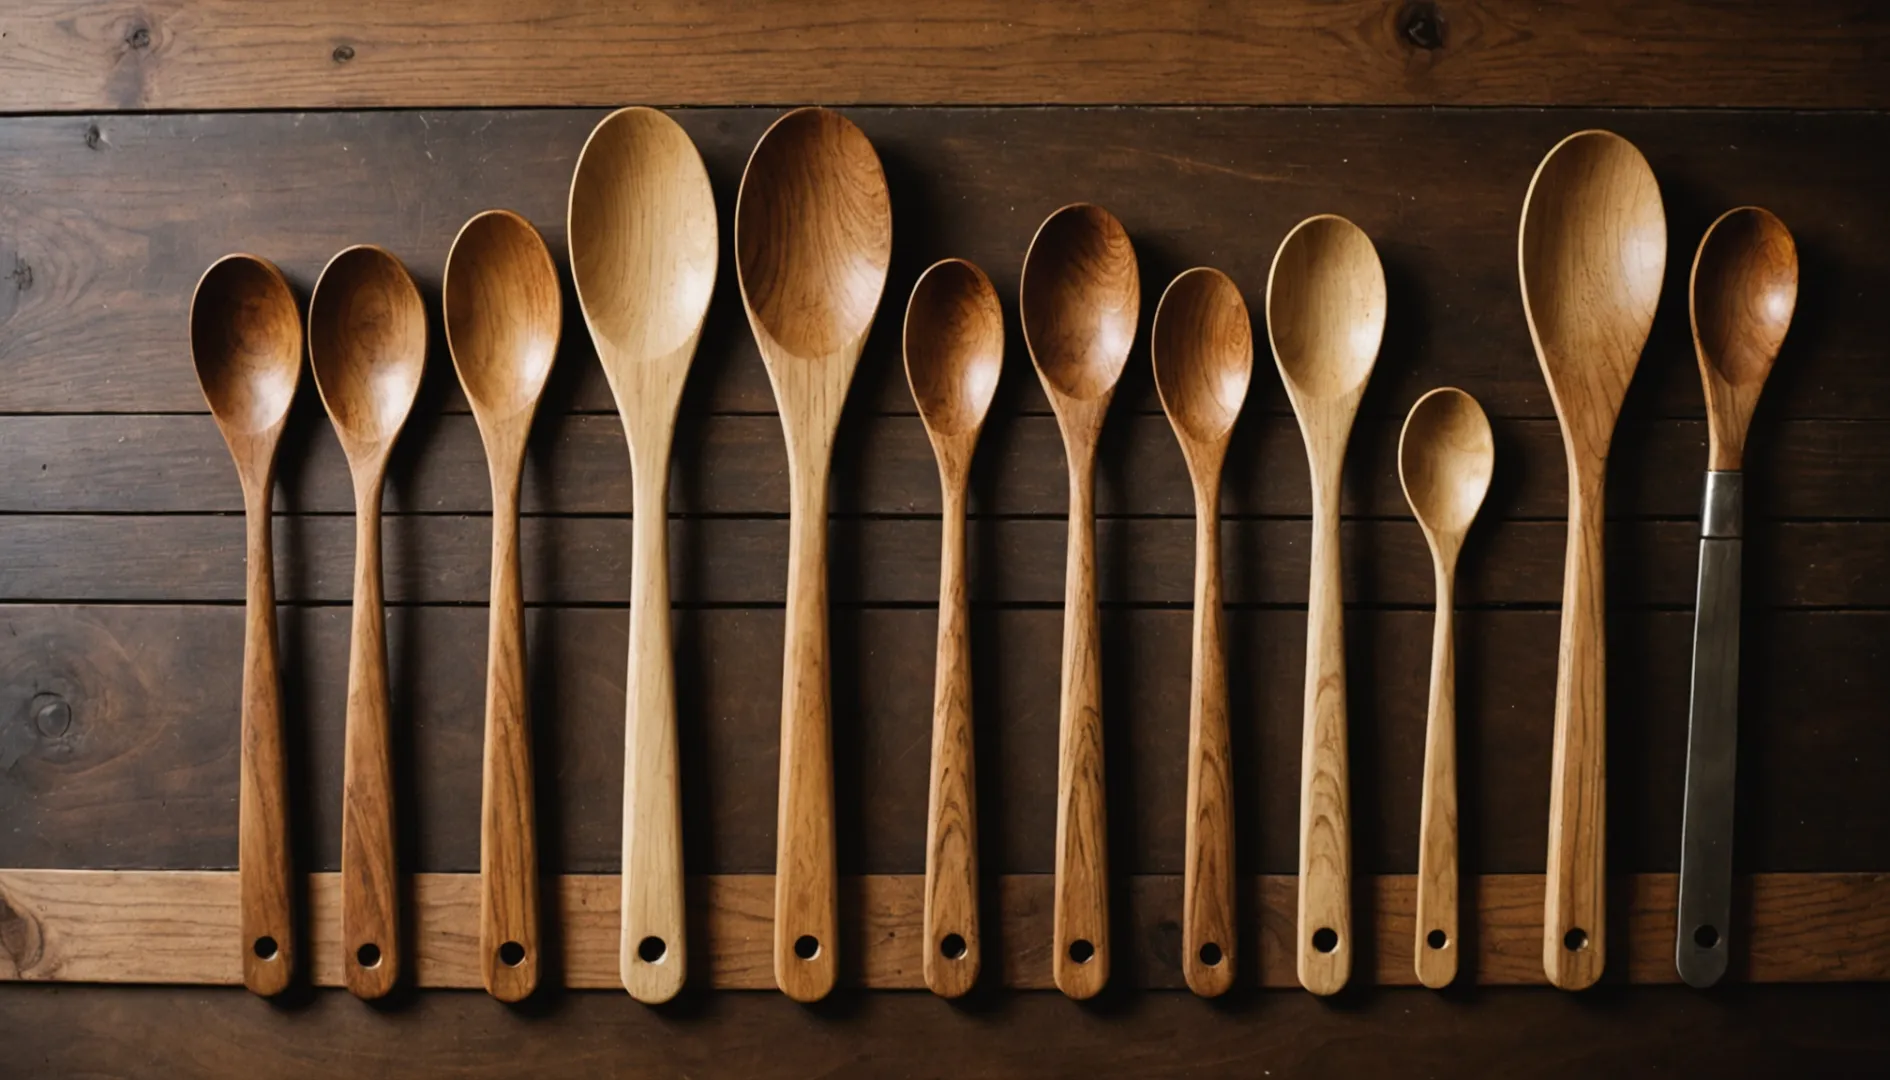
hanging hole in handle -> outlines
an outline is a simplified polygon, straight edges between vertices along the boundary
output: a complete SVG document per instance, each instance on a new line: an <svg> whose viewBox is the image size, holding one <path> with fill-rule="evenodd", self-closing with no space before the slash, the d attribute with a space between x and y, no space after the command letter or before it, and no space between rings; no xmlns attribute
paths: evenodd
<svg viewBox="0 0 1890 1080"><path fill-rule="evenodd" d="M1220 965L1224 957L1223 950L1217 943L1209 942L1202 945L1199 950L1198 955L1201 963L1208 967L1215 967Z"/></svg>
<svg viewBox="0 0 1890 1080"><path fill-rule="evenodd" d="M501 963L508 967L517 967L523 963L526 953L524 946L520 943L515 941L507 941L500 945L497 954Z"/></svg>
<svg viewBox="0 0 1890 1080"><path fill-rule="evenodd" d="M1714 926L1704 924L1697 927L1693 934L1693 940L1700 949L1712 949L1720 943L1720 936Z"/></svg>
<svg viewBox="0 0 1890 1080"><path fill-rule="evenodd" d="M1086 964L1092 961L1096 954L1096 949L1093 943L1086 939L1078 939L1070 943L1068 954L1071 960L1078 964Z"/></svg>
<svg viewBox="0 0 1890 1080"><path fill-rule="evenodd" d="M1441 929L1434 929L1427 934L1426 941L1428 947L1434 950L1441 950L1449 944L1449 936Z"/></svg>
<svg viewBox="0 0 1890 1080"><path fill-rule="evenodd" d="M1563 942L1566 949L1571 952L1580 952L1588 946L1589 938L1585 930L1578 928L1572 928L1564 934Z"/></svg>
<svg viewBox="0 0 1890 1080"><path fill-rule="evenodd" d="M637 955L643 962L653 964L662 962L667 954L666 942L662 938L655 936L646 936L639 943L637 950Z"/></svg>
<svg viewBox="0 0 1890 1080"><path fill-rule="evenodd" d="M275 938L268 935L264 935L255 939L252 947L255 956L264 961L275 961L279 955L279 945Z"/></svg>
<svg viewBox="0 0 1890 1080"><path fill-rule="evenodd" d="M1339 938L1337 932L1330 928L1322 927L1315 931L1311 939L1314 949L1323 954L1329 954L1336 950L1339 944Z"/></svg>
<svg viewBox="0 0 1890 1080"><path fill-rule="evenodd" d="M355 955L358 965L367 969L375 969L381 964L382 954L378 945L371 943L360 945Z"/></svg>
<svg viewBox="0 0 1890 1080"><path fill-rule="evenodd" d="M968 953L968 946L964 937L956 933L949 933L942 938L939 946L941 955L950 960L960 960Z"/></svg>
<svg viewBox="0 0 1890 1080"><path fill-rule="evenodd" d="M810 961L816 958L821 951L820 944L817 938L811 935L802 935L794 941L793 950L796 956L804 961Z"/></svg>

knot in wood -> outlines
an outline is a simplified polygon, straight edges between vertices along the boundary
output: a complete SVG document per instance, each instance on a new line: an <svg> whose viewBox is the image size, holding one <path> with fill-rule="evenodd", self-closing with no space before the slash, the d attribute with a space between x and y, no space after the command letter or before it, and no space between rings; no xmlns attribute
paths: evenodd
<svg viewBox="0 0 1890 1080"><path fill-rule="evenodd" d="M1426 50L1436 50L1444 45L1444 27L1435 3L1424 2L1406 4L1400 13L1398 21L1401 34L1415 47Z"/></svg>
<svg viewBox="0 0 1890 1080"><path fill-rule="evenodd" d="M151 33L147 26L134 26L125 37L126 44L132 49L139 50L148 48L151 43Z"/></svg>
<svg viewBox="0 0 1890 1080"><path fill-rule="evenodd" d="M60 694L42 693L33 698L32 709L36 729L43 738L56 739L66 735L71 725L72 716L70 704Z"/></svg>
<svg viewBox="0 0 1890 1080"><path fill-rule="evenodd" d="M355 51L352 46L344 44L335 47L332 53L333 60L337 63L345 63L351 61L355 56Z"/></svg>

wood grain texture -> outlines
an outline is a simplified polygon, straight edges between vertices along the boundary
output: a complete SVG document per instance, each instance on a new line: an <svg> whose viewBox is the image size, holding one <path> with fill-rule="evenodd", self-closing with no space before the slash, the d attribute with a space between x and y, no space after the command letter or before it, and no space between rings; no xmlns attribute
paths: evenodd
<svg viewBox="0 0 1890 1080"><path fill-rule="evenodd" d="M135 6L109 0L27 0L8 12L0 110L21 111L601 104L634 99L681 104L763 104L803 100L900 104L1385 104L1885 107L1890 98L1878 74L1890 32L1873 4L1821 1L1787 9L1690 1L1531 6L1499 0L1464 0L1415 13L1376 0L1296 1L1251 10L1189 0L1159 14L1125 0L1025 13L985 0L922 16L860 0L772 5L763 21L681 0L659 0L629 13L603 12L571 0L538 5L529 21L502 3L423 0L395 15L365 0L347 0L267 18L235 0L172 0Z"/></svg>
<svg viewBox="0 0 1890 1080"><path fill-rule="evenodd" d="M1799 269L1796 247L1788 228L1767 210L1751 206L1733 209L1714 221L1699 244L1689 281L1689 309L1707 409L1710 470L1736 471L1742 468L1747 431L1760 395L1788 331L1797 300Z"/></svg>

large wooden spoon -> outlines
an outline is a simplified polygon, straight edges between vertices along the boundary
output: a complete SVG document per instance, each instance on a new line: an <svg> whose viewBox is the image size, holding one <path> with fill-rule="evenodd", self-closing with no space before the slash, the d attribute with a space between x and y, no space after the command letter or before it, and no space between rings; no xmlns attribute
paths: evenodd
<svg viewBox="0 0 1890 1080"><path fill-rule="evenodd" d="M1707 404L1710 456L1704 498L1678 902L1676 965L1683 980L1696 987L1711 986L1724 974L1728 963L1737 728L1739 635L1743 520L1743 451L1752 414L1793 317L1798 283L1798 263L1794 241L1781 220L1762 208L1742 206L1723 215L1706 231L1693 264L1690 297L1694 341Z"/></svg>
<svg viewBox="0 0 1890 1080"><path fill-rule="evenodd" d="M787 593L774 941L776 981L792 999L815 1001L831 991L837 972L837 906L831 747L831 697L827 613L827 499L832 447L841 412L884 286L891 255L891 208L884 174L870 141L856 126L835 111L809 107L785 114L765 132L748 162L737 201L734 244L744 305L773 387L784 429L790 476L790 542Z"/></svg>
<svg viewBox="0 0 1890 1080"><path fill-rule="evenodd" d="M1569 481L1569 520L1554 726L1543 954L1548 981L1564 989L1581 989L1598 980L1605 964L1605 603L1603 541L1606 464L1616 419L1653 321L1666 262L1666 225L1658 184L1635 146L1613 133L1584 130L1559 142L1540 163L1526 196L1519 239L1519 265L1526 317L1563 434Z"/></svg>
<svg viewBox="0 0 1890 1080"><path fill-rule="evenodd" d="M390 720L381 565L381 498L388 457L416 398L426 359L427 327L421 296L400 261L383 249L364 245L344 249L323 269L310 302L309 329L311 364L319 392L344 450L355 489L356 547L344 760L343 825L341 880L344 983L359 998L384 996L398 981L400 968L399 929Z"/></svg>
<svg viewBox="0 0 1890 1080"><path fill-rule="evenodd" d="M1021 283L1021 314L1026 344L1057 419L1065 446L1070 485L1059 729L1058 815L1056 832L1053 973L1057 986L1071 998L1091 998L1106 985L1110 970L1109 916L1099 627L1095 583L1094 522L1094 465L1100 429L1136 336L1140 297L1139 269L1129 236L1114 216L1094 204L1073 204L1057 210L1040 225L1027 253Z"/></svg>
<svg viewBox="0 0 1890 1080"><path fill-rule="evenodd" d="M1252 323L1238 287L1218 269L1194 268L1173 279L1161 298L1153 324L1151 350L1157 391L1184 453L1192 482L1196 512L1196 553L1185 844L1181 966L1187 983L1200 996L1218 996L1231 987L1236 973L1235 859L1220 555L1220 483L1228 445L1251 380L1253 360Z"/></svg>
<svg viewBox="0 0 1890 1080"><path fill-rule="evenodd" d="M1348 980L1352 961L1346 687L1339 524L1343 460L1358 406L1376 360L1385 321L1386 293L1382 266L1367 234L1343 217L1320 215L1302 221L1285 237L1272 265L1268 282L1267 317L1272 348L1306 445L1312 486L1312 537L1302 754L1297 969L1301 984L1316 994L1335 994Z"/></svg>
<svg viewBox="0 0 1890 1080"><path fill-rule="evenodd" d="M713 195L705 168L691 138L666 114L647 108L628 108L604 118L586 141L573 178L568 214L570 252L579 301L619 411L631 459L634 507L623 811L620 977L629 994L647 1003L667 1002L681 990L687 971L684 877L667 541L670 458L680 400L712 292L718 264L718 234Z"/></svg>
<svg viewBox="0 0 1890 1080"><path fill-rule="evenodd" d="M1417 976L1423 985L1439 989L1454 980L1459 966L1459 904L1454 631L1454 586L1457 562L1465 537L1488 491L1494 469L1494 440L1490 423L1475 398L1460 389L1446 387L1430 391L1415 402L1401 432L1398 455L1401 484L1430 549L1434 565L1435 616L1421 805L1414 958Z"/></svg>
<svg viewBox="0 0 1890 1080"><path fill-rule="evenodd" d="M520 1001L535 989L539 972L539 932L531 741L519 545L519 488L525 450L538 403L556 354L562 322L562 294L557 270L540 235L527 221L510 211L492 210L471 218L457 235L447 261L443 286L446 334L453 363L479 429L488 459L493 501L493 531L482 792L481 871L481 966L487 992L504 1001Z"/></svg>
<svg viewBox="0 0 1890 1080"><path fill-rule="evenodd" d="M293 919L293 891L277 647L271 526L275 456L302 370L302 317L290 287L273 264L251 255L233 254L218 260L205 272L192 297L190 316L193 360L204 396L232 455L244 496L247 565L239 785L239 886L244 982L250 991L267 996L282 992L293 977L296 953Z"/></svg>
<svg viewBox="0 0 1890 1080"><path fill-rule="evenodd" d="M965 560L966 510L970 469L979 433L994 397L1002 366L1004 345L1003 318L997 295L986 275L976 266L958 258L935 263L918 279L908 305L903 333L907 379L939 465L943 502L940 600L928 814L923 973L928 986L941 997L959 997L975 985L981 968L978 898L978 870L968 606Z"/></svg>

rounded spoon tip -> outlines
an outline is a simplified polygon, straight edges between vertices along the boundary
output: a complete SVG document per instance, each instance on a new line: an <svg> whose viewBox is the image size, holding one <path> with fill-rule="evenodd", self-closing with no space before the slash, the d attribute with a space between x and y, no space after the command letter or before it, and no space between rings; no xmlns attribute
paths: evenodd
<svg viewBox="0 0 1890 1080"><path fill-rule="evenodd" d="M495 209L476 214L463 225L448 254L442 288L445 331L452 362L473 410L491 420L529 410L538 401L555 357L563 320L561 284L556 266L539 232L525 218L509 210Z"/></svg>
<svg viewBox="0 0 1890 1080"><path fill-rule="evenodd" d="M1040 224L1027 252L1020 287L1020 305L1026 345L1046 386L1064 397L1085 400L1101 397L1114 389L1126 366L1136 333L1140 300L1139 268L1130 238L1117 218L1101 206L1074 202L1055 211Z"/></svg>
<svg viewBox="0 0 1890 1080"><path fill-rule="evenodd" d="M303 331L301 314L292 289L277 267L267 260L245 253L234 253L221 257L208 267L193 290L189 312L193 364L206 401L217 422L229 433L256 434L282 422L292 403L302 370Z"/></svg>
<svg viewBox="0 0 1890 1080"><path fill-rule="evenodd" d="M1489 490L1494 468L1494 438L1487 415L1473 396L1455 387L1440 387L1421 396L1409 412L1399 437L1398 456L1401 483L1412 511L1434 546L1442 542L1459 543L1472 523Z"/></svg>
<svg viewBox="0 0 1890 1080"><path fill-rule="evenodd" d="M950 257L933 264L919 277L909 301L903 331L903 348L909 385L925 425L944 436L964 434L980 427L993 401L1002 366L1004 342L1003 316L997 294L985 273L975 263Z"/></svg>
<svg viewBox="0 0 1890 1080"><path fill-rule="evenodd" d="M345 444L356 449L386 448L397 435L416 397L424 369L427 343L426 313L420 293L400 260L382 247L356 244L336 254L322 270L310 300L309 352L318 392Z"/></svg>
<svg viewBox="0 0 1890 1080"><path fill-rule="evenodd" d="M1382 265L1370 237L1352 221L1338 215L1322 214L1304 219L1283 238L1269 273L1266 303L1269 337L1284 382L1295 397L1338 398L1361 391L1373 369L1382 340L1386 314L1386 286Z"/></svg>
<svg viewBox="0 0 1890 1080"><path fill-rule="evenodd" d="M1795 241L1784 223L1767 209L1745 205L1725 212L1708 228L1697 251L1690 279L1690 306L1697 349L1703 369L1733 387L1760 382L1769 374L1793 317L1798 286L1799 270Z"/></svg>
<svg viewBox="0 0 1890 1080"><path fill-rule="evenodd" d="M1250 315L1239 289L1225 273L1209 267L1197 267L1181 273L1167 286L1158 304L1151 334L1151 354L1158 397L1177 430L1198 443L1216 443L1229 437L1249 389L1253 364L1253 341Z"/></svg>

